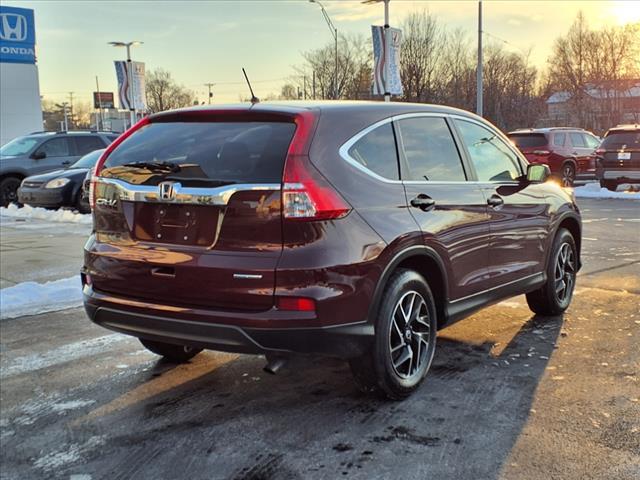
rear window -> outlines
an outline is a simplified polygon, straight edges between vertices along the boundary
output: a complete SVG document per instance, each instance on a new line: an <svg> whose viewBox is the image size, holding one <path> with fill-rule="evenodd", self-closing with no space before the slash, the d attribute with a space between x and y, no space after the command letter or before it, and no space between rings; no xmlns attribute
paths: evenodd
<svg viewBox="0 0 640 480"><path fill-rule="evenodd" d="M509 134L508 136L511 141L519 148L523 148L542 147L547 145L547 140L545 134Z"/></svg>
<svg viewBox="0 0 640 480"><path fill-rule="evenodd" d="M640 149L640 131L634 131L620 132L622 131L615 132L615 131L608 134L601 143L600 148L607 149L621 149L624 144L626 149Z"/></svg>
<svg viewBox="0 0 640 480"><path fill-rule="evenodd" d="M184 122L153 123L136 132L113 151L106 160L104 174L130 180L134 171L170 174L170 179L188 184L195 183L199 186L215 186L224 183L280 183L287 151L295 130L295 124L274 122L212 122L206 123ZM157 175L153 175L144 183L152 183ZM138 167L139 162L146 165Z"/></svg>

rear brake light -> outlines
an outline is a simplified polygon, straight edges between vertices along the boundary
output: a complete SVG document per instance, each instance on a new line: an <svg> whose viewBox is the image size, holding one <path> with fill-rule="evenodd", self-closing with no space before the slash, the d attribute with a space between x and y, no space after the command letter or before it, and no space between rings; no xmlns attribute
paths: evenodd
<svg viewBox="0 0 640 480"><path fill-rule="evenodd" d="M606 152L606 150L601 148L599 148L595 150L595 154L600 155L604 155Z"/></svg>
<svg viewBox="0 0 640 480"><path fill-rule="evenodd" d="M91 178L89 194L89 200L92 210L95 206L95 184L107 158L112 152L119 145L136 131L151 123L149 117L144 117L118 137L109 145L107 146L94 167Z"/></svg>
<svg viewBox="0 0 640 480"><path fill-rule="evenodd" d="M534 149L533 154L538 155L545 156L550 155L551 152L548 150L535 150Z"/></svg>
<svg viewBox="0 0 640 480"><path fill-rule="evenodd" d="M315 302L313 299L300 297L277 297L276 307L281 310L294 311L315 311Z"/></svg>

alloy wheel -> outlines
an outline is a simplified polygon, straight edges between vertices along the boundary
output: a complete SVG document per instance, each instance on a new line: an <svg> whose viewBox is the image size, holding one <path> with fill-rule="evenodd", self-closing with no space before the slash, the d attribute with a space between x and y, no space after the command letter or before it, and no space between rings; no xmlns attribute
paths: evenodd
<svg viewBox="0 0 640 480"><path fill-rule="evenodd" d="M555 271L555 290L558 301L562 304L566 303L571 297L575 283L576 269L575 255L573 249L570 244L565 242L561 245L557 255Z"/></svg>
<svg viewBox="0 0 640 480"><path fill-rule="evenodd" d="M429 311L423 297L417 291L408 291L399 299L394 308L389 335L389 344L393 369L398 376L404 379L409 379L422 373L424 364L428 361L427 357L432 335L429 319Z"/></svg>
<svg viewBox="0 0 640 480"><path fill-rule="evenodd" d="M562 170L562 186L569 187L573 186L575 178L575 174L574 167L570 164L566 164Z"/></svg>

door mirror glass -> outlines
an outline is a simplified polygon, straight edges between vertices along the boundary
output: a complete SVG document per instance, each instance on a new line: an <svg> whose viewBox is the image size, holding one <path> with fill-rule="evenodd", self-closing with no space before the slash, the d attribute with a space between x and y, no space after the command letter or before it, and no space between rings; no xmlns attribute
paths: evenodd
<svg viewBox="0 0 640 480"><path fill-rule="evenodd" d="M35 151L31 156L32 159L37 160L43 159L47 157L46 152L42 151Z"/></svg>
<svg viewBox="0 0 640 480"><path fill-rule="evenodd" d="M538 164L530 164L527 168L527 182L538 183L545 182L549 178L550 174L550 169L548 165Z"/></svg>

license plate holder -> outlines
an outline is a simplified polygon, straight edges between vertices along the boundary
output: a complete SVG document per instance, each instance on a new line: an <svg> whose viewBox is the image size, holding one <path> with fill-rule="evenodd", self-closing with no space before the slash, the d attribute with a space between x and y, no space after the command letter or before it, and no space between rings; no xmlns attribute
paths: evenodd
<svg viewBox="0 0 640 480"><path fill-rule="evenodd" d="M631 152L618 152L617 158L619 159L617 160L630 160L631 158Z"/></svg>

